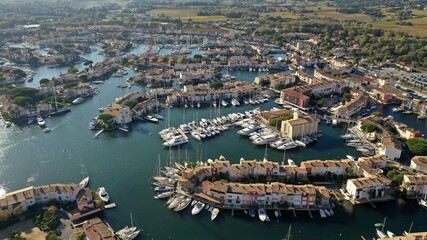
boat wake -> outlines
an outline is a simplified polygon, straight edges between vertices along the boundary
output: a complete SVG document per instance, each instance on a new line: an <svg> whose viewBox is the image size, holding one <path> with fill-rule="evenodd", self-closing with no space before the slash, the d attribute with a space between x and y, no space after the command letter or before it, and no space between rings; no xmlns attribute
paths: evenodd
<svg viewBox="0 0 427 240"><path fill-rule="evenodd" d="M27 184L29 184L36 181L37 176L38 178L38 173L34 173L36 174L32 174L27 180Z"/></svg>
<svg viewBox="0 0 427 240"><path fill-rule="evenodd" d="M5 195L7 191L6 192L6 188L0 185L0 196L1 196Z"/></svg>

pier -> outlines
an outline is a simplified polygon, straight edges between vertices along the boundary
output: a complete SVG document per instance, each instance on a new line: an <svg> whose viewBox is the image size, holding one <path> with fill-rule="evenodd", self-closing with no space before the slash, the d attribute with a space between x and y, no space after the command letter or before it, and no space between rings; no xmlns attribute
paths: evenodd
<svg viewBox="0 0 427 240"><path fill-rule="evenodd" d="M182 138L188 141L188 137L187 136L183 131L181 128L177 128L178 132L182 135Z"/></svg>
<svg viewBox="0 0 427 240"><path fill-rule="evenodd" d="M93 137L95 139L99 137L99 135L101 135L105 129L102 129L98 131Z"/></svg>
<svg viewBox="0 0 427 240"><path fill-rule="evenodd" d="M124 132L129 132L131 130L123 128L117 128L120 130Z"/></svg>

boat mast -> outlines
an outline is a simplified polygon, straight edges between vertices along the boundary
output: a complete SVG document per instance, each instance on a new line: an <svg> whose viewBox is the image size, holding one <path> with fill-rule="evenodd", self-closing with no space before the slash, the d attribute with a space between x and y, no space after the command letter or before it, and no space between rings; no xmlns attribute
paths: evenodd
<svg viewBox="0 0 427 240"><path fill-rule="evenodd" d="M285 156L286 150L285 148L284 151L282 161L282 165L286 164L285 163L285 158L286 160Z"/></svg>
<svg viewBox="0 0 427 240"><path fill-rule="evenodd" d="M290 240L291 238L291 225L290 225L285 239L283 240Z"/></svg>
<svg viewBox="0 0 427 240"><path fill-rule="evenodd" d="M267 161L267 155L268 147L268 143L266 143L265 148L264 159L263 160Z"/></svg>
<svg viewBox="0 0 427 240"><path fill-rule="evenodd" d="M384 230L386 219L385 217L383 222L381 231L383 232Z"/></svg>
<svg viewBox="0 0 427 240"><path fill-rule="evenodd" d="M412 222L408 231L408 234L411 233L412 228L413 226L413 222Z"/></svg>

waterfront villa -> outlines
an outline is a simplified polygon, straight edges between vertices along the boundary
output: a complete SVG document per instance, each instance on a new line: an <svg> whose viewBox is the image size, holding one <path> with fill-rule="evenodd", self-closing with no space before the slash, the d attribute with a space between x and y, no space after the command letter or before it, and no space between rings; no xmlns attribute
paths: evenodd
<svg viewBox="0 0 427 240"><path fill-rule="evenodd" d="M295 139L299 139L305 136L310 135L317 134L318 130L318 126L319 122L318 121L315 117L308 115L303 116L297 111L296 110L293 114L293 119L284 121L282 121L281 126L281 135L288 138L293 140Z"/></svg>
<svg viewBox="0 0 427 240"><path fill-rule="evenodd" d="M126 124L132 122L132 114L131 110L128 106L124 105L116 104L118 103L113 103L111 109L104 110L103 113L103 114L107 114L112 116L114 117L114 121L119 124Z"/></svg>
<svg viewBox="0 0 427 240"><path fill-rule="evenodd" d="M86 236L86 239L91 240L114 240L115 238L113 232L113 230L99 218L97 217L96 217L86 221L83 225L84 232Z"/></svg>
<svg viewBox="0 0 427 240"><path fill-rule="evenodd" d="M364 109L369 106L370 98L365 94L361 91L353 91L352 94L355 97L352 99L344 105L339 106L335 111L335 116L339 118L349 118L354 115L358 113Z"/></svg>
<svg viewBox="0 0 427 240"><path fill-rule="evenodd" d="M408 198L424 198L427 193L427 175L404 175L402 183L400 187L401 189Z"/></svg>
<svg viewBox="0 0 427 240"><path fill-rule="evenodd" d="M195 194L197 197L206 199L208 200L215 199L218 204L223 205L224 208L232 208L241 209L261 206L273 208L274 205L278 205L282 207L292 207L296 209L308 209L320 207L330 208L330 198L329 191L324 187L314 186L309 184L303 185L293 185L275 182L268 184L263 184L259 183L253 184L231 183L220 181L211 182L209 181L202 181L200 188L200 192Z"/></svg>
<svg viewBox="0 0 427 240"><path fill-rule="evenodd" d="M371 177L365 177L347 180L346 190L350 197L353 204L364 203L364 202L375 201L375 200L379 201L388 199L388 192L391 181L387 178L383 176L373 176Z"/></svg>
<svg viewBox="0 0 427 240"><path fill-rule="evenodd" d="M427 156L416 156L411 159L410 168L414 169L414 170L422 172L427 174Z"/></svg>
<svg viewBox="0 0 427 240"><path fill-rule="evenodd" d="M29 207L30 207L36 204L43 204L47 203L51 201L66 202L71 202L76 200L76 197L81 188L76 184L53 184L47 185L34 187L34 186L29 187L12 192L6 194L0 197L0 209L3 211L7 211L9 215L13 214L14 210L20 207L23 211L27 211Z"/></svg>

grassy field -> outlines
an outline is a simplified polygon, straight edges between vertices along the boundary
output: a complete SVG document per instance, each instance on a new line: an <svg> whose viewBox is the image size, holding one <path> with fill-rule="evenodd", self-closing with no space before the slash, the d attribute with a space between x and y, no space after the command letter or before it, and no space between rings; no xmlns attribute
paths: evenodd
<svg viewBox="0 0 427 240"><path fill-rule="evenodd" d="M153 15L162 15L170 17L175 19L180 18L184 20L192 19L193 22L197 22L218 21L226 21L227 19L226 17L222 16L196 16L199 11L198 9L169 9L163 8L161 9L155 9L150 11L149 13Z"/></svg>
<svg viewBox="0 0 427 240"><path fill-rule="evenodd" d="M412 35L427 36L427 19L425 16L424 18L420 18L408 20L410 22L414 25L412 26L405 26L397 25L397 21L384 21L384 20L376 22L373 22L372 25L377 28L386 30L399 31L405 32Z"/></svg>

